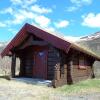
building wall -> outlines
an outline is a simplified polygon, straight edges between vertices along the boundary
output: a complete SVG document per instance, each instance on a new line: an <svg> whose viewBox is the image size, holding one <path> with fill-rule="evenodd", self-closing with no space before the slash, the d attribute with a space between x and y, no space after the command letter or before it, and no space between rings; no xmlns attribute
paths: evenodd
<svg viewBox="0 0 100 100"><path fill-rule="evenodd" d="M94 77L94 75L93 66L92 66L94 61L93 58L90 57L84 54L77 52L75 54L75 50L72 55L73 55L71 58L70 64L69 68L70 66L70 72L71 76L70 74L72 82L73 83L83 80Z"/></svg>
<svg viewBox="0 0 100 100"><path fill-rule="evenodd" d="M63 68L65 63L66 65L67 63L67 54L66 54L61 50L58 49L51 45L49 45L48 48L48 53L47 66L48 67L47 70L48 68L47 74L48 72L47 77L48 79L53 80L54 78L54 67L57 65L55 64L60 64L60 72ZM62 73L63 73L63 72L62 71Z"/></svg>
<svg viewBox="0 0 100 100"><path fill-rule="evenodd" d="M48 50L48 54L47 58L48 56L47 63L47 79L48 79L52 80L54 77L54 66L58 63L60 63L60 58L59 51L55 48L53 46L49 45Z"/></svg>
<svg viewBox="0 0 100 100"><path fill-rule="evenodd" d="M52 80L54 79L54 68L56 65L56 64L60 63L60 73L64 73L62 71L64 70L62 70L64 66L65 63L67 66L67 82L70 83L74 83L81 80L89 78L91 78L93 74L93 67L92 69L93 60L92 58L87 56L87 55L80 53L77 51L72 50L67 54L66 55L63 51L56 48L51 45L48 45L48 49L47 62L47 79ZM21 68L20 66L21 71L20 75L23 76L32 77L32 72L34 61L32 56L34 51L32 51L34 50L30 48L23 51L25 52L21 53L22 55L22 57L20 57L21 59ZM83 56L84 58L84 62L82 66L85 66L85 70L84 68L79 68L79 58L80 60ZM27 53L28 52L30 53Z"/></svg>

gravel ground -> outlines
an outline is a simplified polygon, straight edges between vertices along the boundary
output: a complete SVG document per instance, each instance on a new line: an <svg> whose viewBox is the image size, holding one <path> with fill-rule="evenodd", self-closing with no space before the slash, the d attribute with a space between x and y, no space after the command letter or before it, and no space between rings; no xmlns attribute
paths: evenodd
<svg viewBox="0 0 100 100"><path fill-rule="evenodd" d="M73 95L67 96L63 96L59 94L60 95L50 95L52 96L48 98L51 100L100 100L100 93L88 93L90 94L78 95Z"/></svg>
<svg viewBox="0 0 100 100"><path fill-rule="evenodd" d="M41 82L40 84L38 83L36 84L35 82L35 84L30 82L30 83L26 80L27 81L23 81L23 79L19 81L20 80L14 80L8 81L4 79L0 79L0 100L43 100L43 97L49 93L53 92L52 91L52 88L50 88L46 86L48 84L43 85Z"/></svg>
<svg viewBox="0 0 100 100"><path fill-rule="evenodd" d="M29 82L27 83L26 81L22 81L14 80L8 81L4 79L0 79L0 100L100 100L100 93L93 92L88 94L80 94L79 96L79 94L64 96L60 94L57 94L53 91L56 90L50 87L48 87L42 84L40 85L41 84L36 84L36 82L34 86L34 84L30 84Z"/></svg>

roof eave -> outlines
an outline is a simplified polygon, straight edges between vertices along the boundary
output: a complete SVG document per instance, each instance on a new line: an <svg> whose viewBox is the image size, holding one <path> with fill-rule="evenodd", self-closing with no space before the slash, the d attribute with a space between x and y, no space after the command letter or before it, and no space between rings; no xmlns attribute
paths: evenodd
<svg viewBox="0 0 100 100"><path fill-rule="evenodd" d="M77 50L86 54L94 58L96 59L94 60L100 61L100 57L93 53L86 50L85 49L73 44L72 43L71 48L73 48Z"/></svg>
<svg viewBox="0 0 100 100"><path fill-rule="evenodd" d="M24 37L24 35L27 29L27 22L16 35L11 41L4 49L1 53L2 54L0 54L2 58L5 56L9 55L9 52L11 52L11 49L15 47L17 44L17 42L15 42L19 39L22 40L20 37L21 34L19 33L22 33ZM26 30L25 31L25 29L26 29Z"/></svg>

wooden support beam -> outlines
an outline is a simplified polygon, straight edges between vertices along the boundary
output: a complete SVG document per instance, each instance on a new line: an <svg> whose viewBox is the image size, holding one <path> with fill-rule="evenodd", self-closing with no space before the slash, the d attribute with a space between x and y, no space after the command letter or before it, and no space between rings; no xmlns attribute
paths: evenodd
<svg viewBox="0 0 100 100"><path fill-rule="evenodd" d="M73 61L71 60L70 59L67 65L67 82L68 84L72 84L73 83L72 74L73 65Z"/></svg>
<svg viewBox="0 0 100 100"><path fill-rule="evenodd" d="M16 65L16 55L14 54L13 53L12 57L11 70L11 77L15 77L15 73Z"/></svg>
<svg viewBox="0 0 100 100"><path fill-rule="evenodd" d="M18 49L24 49L26 47L34 45L43 46L48 45L48 42L44 41L40 41L34 40L36 41L31 40L27 40L24 44L17 48Z"/></svg>

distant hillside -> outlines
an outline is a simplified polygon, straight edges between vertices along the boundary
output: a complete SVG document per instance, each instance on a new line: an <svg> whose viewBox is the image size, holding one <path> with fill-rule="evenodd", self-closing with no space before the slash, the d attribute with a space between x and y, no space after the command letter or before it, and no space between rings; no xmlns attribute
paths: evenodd
<svg viewBox="0 0 100 100"><path fill-rule="evenodd" d="M100 56L100 32L97 32L89 36L83 37L82 37L78 43L79 44L84 46L90 49L94 52L99 56ZM98 78L99 76L100 78L100 62L97 62L94 64L95 68L95 72Z"/></svg>
<svg viewBox="0 0 100 100"><path fill-rule="evenodd" d="M6 47L7 43L8 42L0 42L0 54L5 47Z"/></svg>
<svg viewBox="0 0 100 100"><path fill-rule="evenodd" d="M100 32L97 32L89 36L83 37L82 37L78 43L89 48L93 51L98 55L100 55Z"/></svg>
<svg viewBox="0 0 100 100"><path fill-rule="evenodd" d="M95 39L100 38L100 32L95 32L97 33L92 33L92 34L88 36L83 37L79 38L84 41L94 40Z"/></svg>
<svg viewBox="0 0 100 100"><path fill-rule="evenodd" d="M6 57L1 58L1 55L0 57L0 75L5 74L9 74L11 70L11 57L6 56ZM5 47L6 47L7 43L8 42L0 42L0 54ZM19 71L19 67L20 63L19 59L16 59L16 64L17 68L16 66L17 73Z"/></svg>

